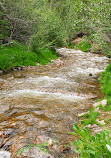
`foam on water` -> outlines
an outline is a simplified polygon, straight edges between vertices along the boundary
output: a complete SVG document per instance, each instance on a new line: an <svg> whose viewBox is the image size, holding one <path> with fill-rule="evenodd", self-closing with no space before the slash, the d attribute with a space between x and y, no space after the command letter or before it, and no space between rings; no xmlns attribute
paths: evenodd
<svg viewBox="0 0 111 158"><path fill-rule="evenodd" d="M26 82L34 83L40 85L38 86L43 85L45 86L43 87L48 87L53 86L58 84L61 85L61 84L68 85L69 85L69 86L73 83L70 81L65 78L57 77L53 78L55 77L43 76L41 77L35 78L29 77L31 78L26 79ZM78 83L77 82L73 82L74 83L73 84L77 85Z"/></svg>
<svg viewBox="0 0 111 158"><path fill-rule="evenodd" d="M75 93L71 94L73 95L69 94L65 94L56 92L57 93L53 92L55 93L50 92L46 92L37 90L23 89L25 90L17 90L10 94L7 95L10 97L31 97L33 98L43 96L41 97L47 100L60 99L72 101L77 100L84 99L88 98L86 97L79 96Z"/></svg>

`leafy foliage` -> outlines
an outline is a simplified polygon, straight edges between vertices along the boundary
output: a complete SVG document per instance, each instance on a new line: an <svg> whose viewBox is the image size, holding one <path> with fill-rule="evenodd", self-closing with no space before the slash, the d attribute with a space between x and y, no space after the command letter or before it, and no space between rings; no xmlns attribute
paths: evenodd
<svg viewBox="0 0 111 158"><path fill-rule="evenodd" d="M90 50L91 46L91 44L89 42L85 41L82 42L75 46L78 47L76 48L83 50L81 51L86 52Z"/></svg>
<svg viewBox="0 0 111 158"><path fill-rule="evenodd" d="M104 93L107 100L108 101L107 106L103 107L100 106L101 109L107 111L111 111L111 64L108 64L110 65L106 68L105 72L103 72L99 80L100 80L102 88L103 93Z"/></svg>
<svg viewBox="0 0 111 158"><path fill-rule="evenodd" d="M94 1L88 0L46 0L26 0L28 1L21 0L17 1L17 0L12 1L2 0L1 3L5 9L5 13L8 18L10 22L12 27L11 32L11 37L12 39L26 42L32 51L37 52L39 48L49 48L56 47L67 46L76 35L77 33L82 32L88 32L92 40L94 45L98 44L101 51L106 54L110 57L111 39L110 28L110 22L111 2L108 0L102 1L104 0L92 0ZM84 42L77 46L84 51L88 51L91 46L89 42Z"/></svg>
<svg viewBox="0 0 111 158"><path fill-rule="evenodd" d="M55 50L43 49L39 50L39 52L37 54L33 52L29 52L27 51L27 47L19 43L14 41L12 45L7 45L9 46L5 45L1 46L0 53L0 70L6 71L10 71L9 70L14 68L15 67L28 66L30 65L35 66L37 62L38 62L43 65L44 65L51 61L51 59L57 58L57 54Z"/></svg>
<svg viewBox="0 0 111 158"><path fill-rule="evenodd" d="M7 46L1 46L0 53L0 69L6 71L11 69L15 67L21 67L22 65L26 66L31 65L36 65L37 58L35 53L31 52L28 53L26 47L21 45L17 43Z"/></svg>
<svg viewBox="0 0 111 158"><path fill-rule="evenodd" d="M110 96L111 98L111 64L106 68L105 72L103 72L101 77L100 78L101 83L102 87L102 89L103 93L107 96L106 97Z"/></svg>
<svg viewBox="0 0 111 158"><path fill-rule="evenodd" d="M10 33L11 27L9 22L5 15L4 11L0 9L0 45L3 43L7 42L10 35Z"/></svg>
<svg viewBox="0 0 111 158"><path fill-rule="evenodd" d="M78 136L79 140L75 140L75 142L71 143L76 146L75 152L79 153L81 154L81 158L87 158L85 157L90 158L92 157L97 158L101 157L103 158L107 158L111 157L111 131L109 130L105 130L100 132L100 134L97 134L96 132L95 136L90 133L89 129L83 129L85 128L79 129L79 127L75 124L74 123L73 128L75 132L73 132L70 134Z"/></svg>
<svg viewBox="0 0 111 158"><path fill-rule="evenodd" d="M85 114L83 117L88 119L84 119L84 120L80 122L83 123L84 127L85 126L89 124L92 124L90 125L94 124L98 124L97 120L96 122L97 117L101 114L98 112L97 112L93 109L91 109L89 113Z"/></svg>

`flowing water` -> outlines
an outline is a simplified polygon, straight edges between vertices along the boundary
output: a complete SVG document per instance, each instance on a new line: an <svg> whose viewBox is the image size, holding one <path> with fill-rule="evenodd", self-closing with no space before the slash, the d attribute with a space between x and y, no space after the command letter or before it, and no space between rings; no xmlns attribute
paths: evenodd
<svg viewBox="0 0 111 158"><path fill-rule="evenodd" d="M38 66L30 68L24 68L24 70L1 75L0 78L4 80L4 84L0 87L0 108L1 106L0 115L0 143L2 149L9 150L14 155L17 151L17 150L30 143L37 143L39 137L43 137L43 139L50 138L56 141L59 146L70 143L74 138L67 133L72 131L73 123L78 123L79 119L77 115L88 110L96 100L102 97L102 95L98 79L101 73L105 69L109 62L109 60L104 56L96 54L86 53L64 48L62 48L57 50L61 55L60 59L57 60L52 63L45 66ZM64 155L60 156L60 152L59 157L66 157L71 157L71 154L68 156L65 152ZM56 153L54 157L58 157L58 155Z"/></svg>

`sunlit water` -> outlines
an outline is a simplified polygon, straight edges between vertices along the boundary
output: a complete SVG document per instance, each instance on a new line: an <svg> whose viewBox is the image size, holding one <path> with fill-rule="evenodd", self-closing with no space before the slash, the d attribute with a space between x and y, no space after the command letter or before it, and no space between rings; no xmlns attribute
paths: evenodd
<svg viewBox="0 0 111 158"><path fill-rule="evenodd" d="M62 55L61 59L62 63L53 62L53 64L49 64L45 66L37 66L34 68L26 68L22 71L18 71L6 74L0 76L4 80L4 84L1 88L0 99L0 108L1 106L0 115L0 130L6 132L6 136L8 132L9 133L6 138L2 137L4 142L1 143L1 148L11 151L13 155L21 148L29 143L35 143L38 136L44 136L51 139L56 140L57 144L61 145L67 144L73 140L74 138L67 133L72 131L73 123L77 123L79 120L77 114L88 110L96 100L102 97L102 95L98 79L101 73L105 69L109 62L109 61L105 56L94 54L88 53L84 53L80 51L75 51L70 49L62 48L57 51ZM57 157L55 152L55 157Z"/></svg>

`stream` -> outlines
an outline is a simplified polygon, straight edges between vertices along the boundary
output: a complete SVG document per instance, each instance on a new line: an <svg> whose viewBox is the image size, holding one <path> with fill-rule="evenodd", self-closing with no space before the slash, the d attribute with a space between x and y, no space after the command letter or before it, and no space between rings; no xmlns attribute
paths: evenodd
<svg viewBox="0 0 111 158"><path fill-rule="evenodd" d="M0 77L3 83L0 87L0 139L0 146L1 150L11 151L12 157L16 157L15 155L18 150L22 148L28 144L38 144L50 139L57 143L56 151L52 154L56 158L63 158L74 157L74 153L64 148L63 150L63 146L68 144L75 139L72 135L68 134L68 132L73 132L73 123L78 123L79 119L78 114L85 112L100 98L103 97L98 79L102 71L104 71L109 62L108 58L102 55L97 54L85 53L79 50L76 51L72 49L62 48L57 50L61 56L56 60L44 66L38 65L34 67L29 67L25 68L21 71L16 71L5 74L0 74ZM26 155L27 158L32 156Z"/></svg>

